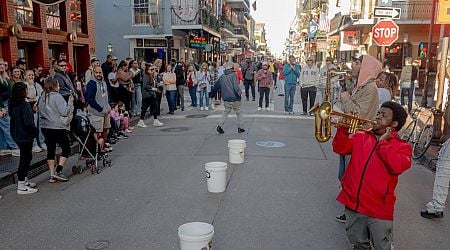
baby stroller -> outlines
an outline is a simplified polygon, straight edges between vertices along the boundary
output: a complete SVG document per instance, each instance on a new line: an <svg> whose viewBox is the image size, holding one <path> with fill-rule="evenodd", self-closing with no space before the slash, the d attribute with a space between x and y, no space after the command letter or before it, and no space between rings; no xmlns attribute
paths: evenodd
<svg viewBox="0 0 450 250"><path fill-rule="evenodd" d="M97 173L98 175L101 171L101 168L108 167L111 167L111 160L106 152L101 152L100 147L94 135L95 131L90 122L86 114L80 110L78 110L71 123L71 131L74 137L79 143L80 160L85 160L86 164L85 169L81 166L72 166L72 174L80 174L86 169L90 168L92 174ZM100 167L98 163L100 160L102 163L102 167Z"/></svg>

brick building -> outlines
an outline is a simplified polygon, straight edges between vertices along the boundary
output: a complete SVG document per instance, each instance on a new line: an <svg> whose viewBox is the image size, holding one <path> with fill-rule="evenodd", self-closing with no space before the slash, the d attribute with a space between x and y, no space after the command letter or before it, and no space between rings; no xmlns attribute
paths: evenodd
<svg viewBox="0 0 450 250"><path fill-rule="evenodd" d="M61 53L65 54L69 63L73 65L75 72L84 72L89 65L90 58L95 56L95 36L94 5L93 0L67 0L62 3L48 6L37 4L30 0L2 0L0 3L0 56L13 65L18 58L22 57L26 59L28 69L38 64L42 65L46 71L50 66L52 59L57 59Z"/></svg>

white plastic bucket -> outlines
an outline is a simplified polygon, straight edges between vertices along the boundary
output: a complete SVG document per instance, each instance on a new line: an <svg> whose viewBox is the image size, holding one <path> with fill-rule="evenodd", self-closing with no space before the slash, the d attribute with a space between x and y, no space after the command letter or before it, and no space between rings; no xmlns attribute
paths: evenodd
<svg viewBox="0 0 450 250"><path fill-rule="evenodd" d="M205 164L205 168L207 181L207 187L209 192L216 193L224 192L226 188L226 177L227 163L223 162L209 162Z"/></svg>
<svg viewBox="0 0 450 250"><path fill-rule="evenodd" d="M212 239L214 235L214 227L210 224L202 222L191 222L182 225L178 227L178 236L181 250L208 250L212 249Z"/></svg>
<svg viewBox="0 0 450 250"><path fill-rule="evenodd" d="M229 155L229 162L233 164L239 164L244 163L245 154L246 142L245 140L240 140L236 139L234 140L230 140L228 141Z"/></svg>

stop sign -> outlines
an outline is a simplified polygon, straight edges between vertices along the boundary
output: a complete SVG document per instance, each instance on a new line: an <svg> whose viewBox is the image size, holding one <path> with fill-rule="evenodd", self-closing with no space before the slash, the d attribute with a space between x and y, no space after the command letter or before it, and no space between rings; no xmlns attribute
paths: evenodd
<svg viewBox="0 0 450 250"><path fill-rule="evenodd" d="M382 19L372 27L372 34L373 40L377 45L382 46L389 46L393 44L398 38L399 28L397 24L393 21L390 19Z"/></svg>

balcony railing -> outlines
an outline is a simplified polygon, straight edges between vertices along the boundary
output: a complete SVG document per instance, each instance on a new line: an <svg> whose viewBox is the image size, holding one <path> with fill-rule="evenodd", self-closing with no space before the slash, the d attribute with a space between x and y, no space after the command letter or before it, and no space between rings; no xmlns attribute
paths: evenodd
<svg viewBox="0 0 450 250"><path fill-rule="evenodd" d="M248 30L244 27L238 27L234 29L234 34L237 35L242 35L248 38L249 38L249 34Z"/></svg>
<svg viewBox="0 0 450 250"><path fill-rule="evenodd" d="M223 16L222 15L221 21L222 19L222 26L223 28L228 30L232 32L234 32L235 26L227 17Z"/></svg>
<svg viewBox="0 0 450 250"><path fill-rule="evenodd" d="M412 2L408 3L402 2L392 2L392 7L401 9L401 15L400 20L429 20L431 19L432 5L432 1L422 1L420 2Z"/></svg>
<svg viewBox="0 0 450 250"><path fill-rule="evenodd" d="M198 9L198 6L184 6L184 9L177 7L172 8L171 15L172 25L205 25L212 29L216 31L220 31L220 23L215 15L209 14L212 12L208 8Z"/></svg>

